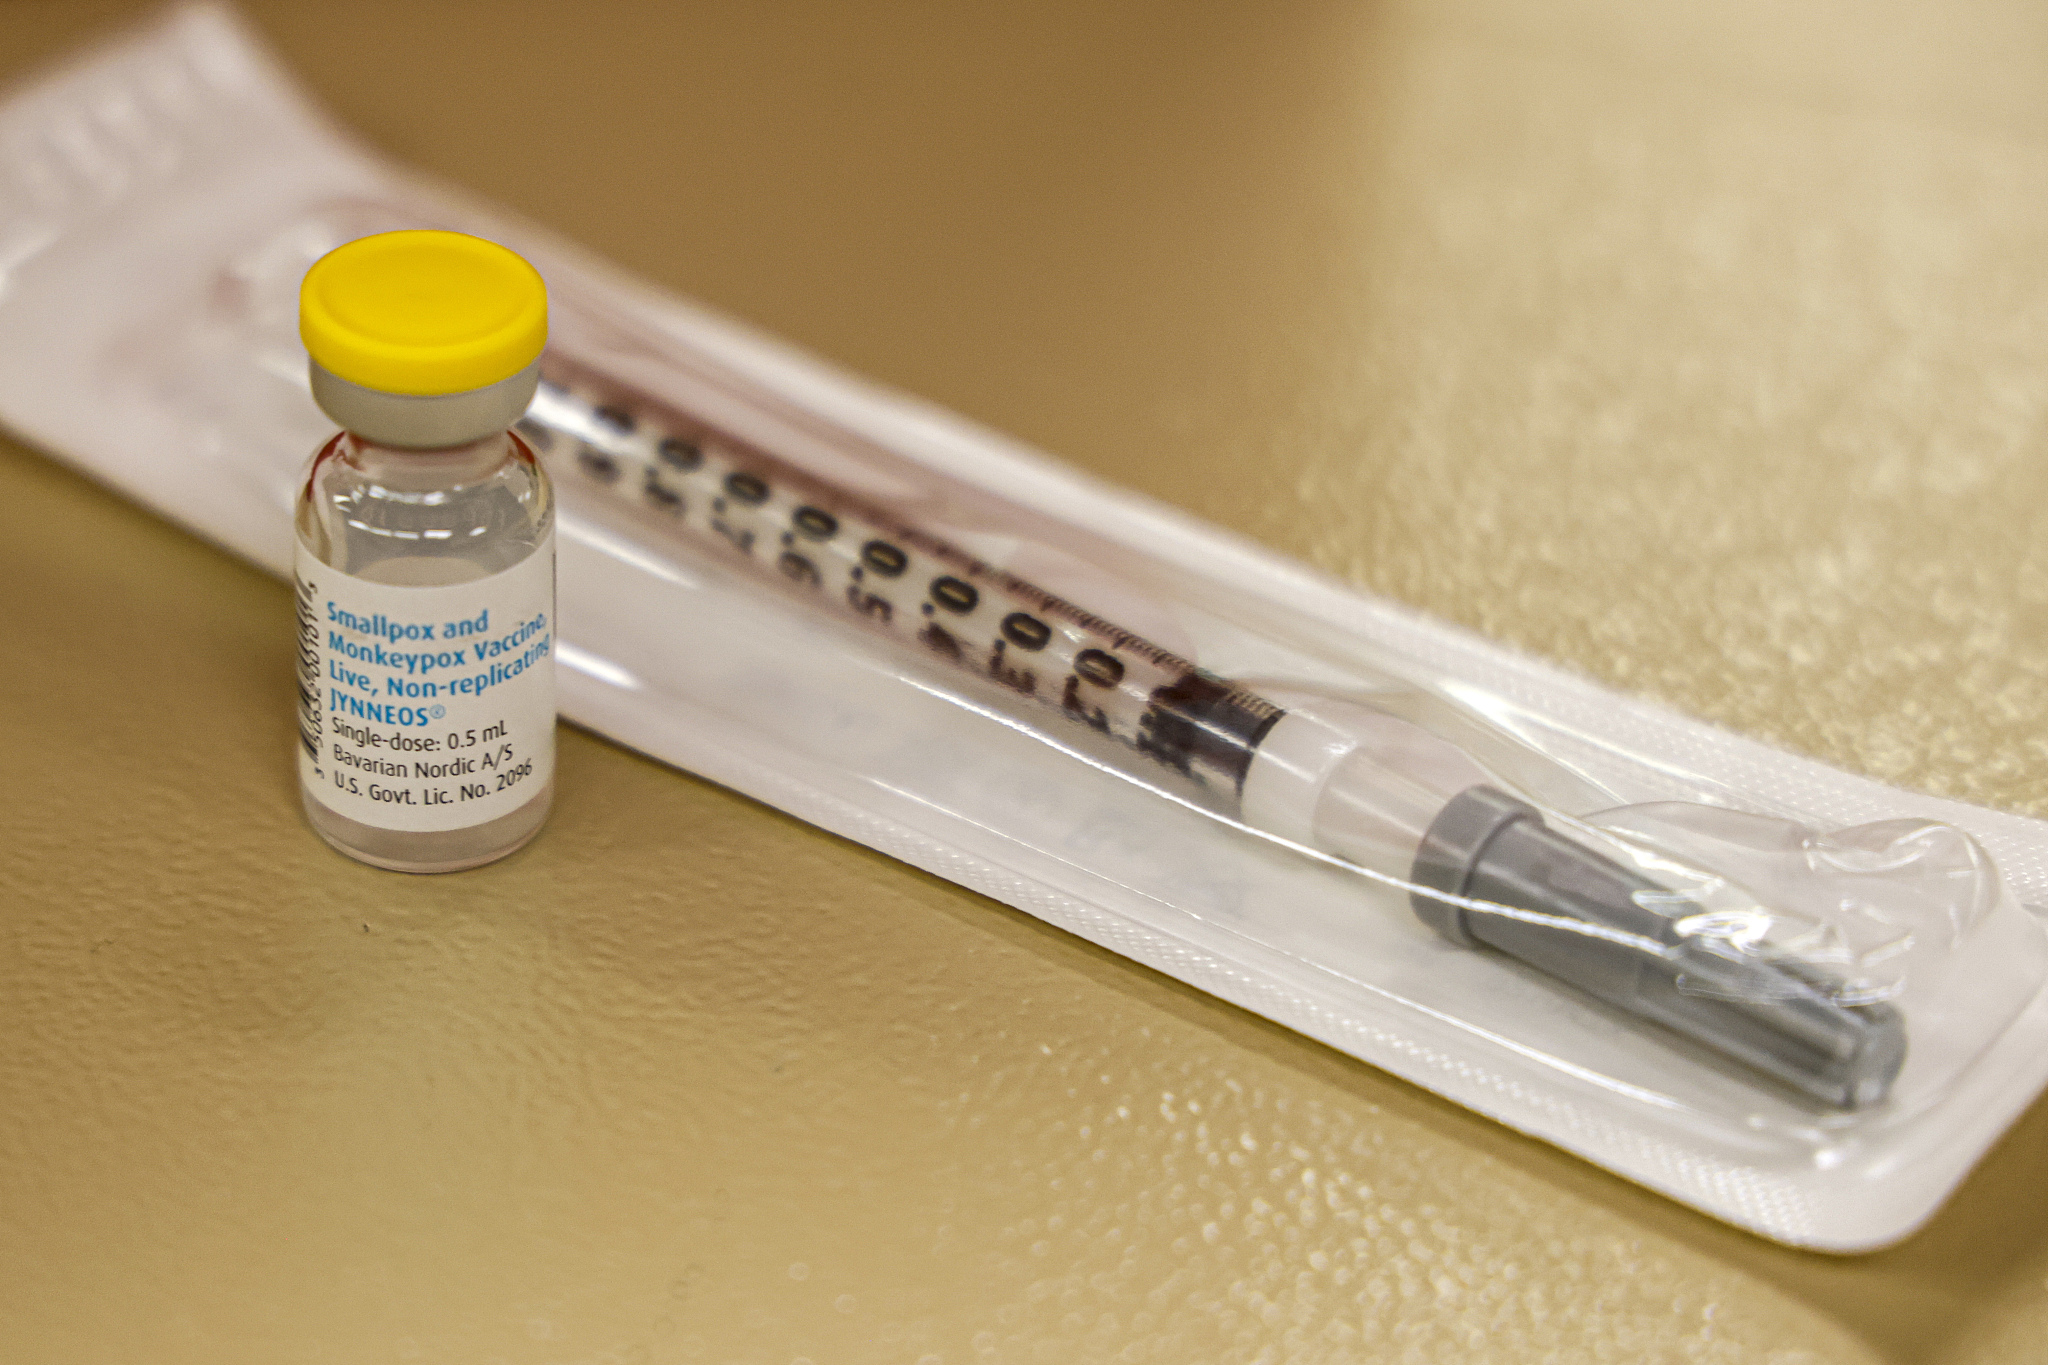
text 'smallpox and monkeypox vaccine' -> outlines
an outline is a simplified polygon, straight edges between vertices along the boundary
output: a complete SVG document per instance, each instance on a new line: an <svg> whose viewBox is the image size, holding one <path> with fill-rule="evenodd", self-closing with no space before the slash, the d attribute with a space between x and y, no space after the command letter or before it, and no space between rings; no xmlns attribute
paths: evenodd
<svg viewBox="0 0 2048 1365"><path fill-rule="evenodd" d="M501 858L531 839L548 816L553 787L556 644L554 510L550 482L528 442L509 430L534 397L547 327L546 292L539 274L514 252L479 238L441 231L403 231L362 238L327 254L308 271L301 292L301 324L315 400L343 429L316 451L296 506L295 580L299 636L300 770L304 808L315 830L336 849L376 866L421 873L460 870Z"/></svg>

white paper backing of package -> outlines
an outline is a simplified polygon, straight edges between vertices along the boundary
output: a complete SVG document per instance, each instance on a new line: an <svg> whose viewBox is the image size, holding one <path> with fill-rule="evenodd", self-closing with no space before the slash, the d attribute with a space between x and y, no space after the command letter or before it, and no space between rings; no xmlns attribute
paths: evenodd
<svg viewBox="0 0 2048 1365"><path fill-rule="evenodd" d="M1890 1101L1859 1113L1824 1113L1503 958L1446 943L1409 910L1406 886L1249 829L1190 791L1147 781L1103 735L1008 708L1001 690L901 648L662 527L660 511L624 495L646 440L577 429L588 414L560 374L550 390L560 493L560 702L572 721L1044 919L1728 1221L1792 1244L1852 1252L1895 1242L1922 1223L2048 1079L2048 954L2033 905L2048 903L2048 824L1886 788L1612 693L1395 606L898 395L888 394L631 280L558 239L384 163L327 125L227 10L197 5L10 96L0 118L0 421L132 498L281 576L290 570L295 479L329 426L308 397L295 313L298 276L323 251L362 233L419 225L475 231L521 250L550 281L556 356L611 390L780 461L1036 581L1225 678L1444 717L1540 760L1523 793L1598 830L1654 840L1669 811L1719 809L1735 846L1753 830L1846 830L1911 819L1913 847L1967 862L1981 845L1998 867L1928 864L1976 900L1939 910L1896 994L1913 1039Z"/></svg>

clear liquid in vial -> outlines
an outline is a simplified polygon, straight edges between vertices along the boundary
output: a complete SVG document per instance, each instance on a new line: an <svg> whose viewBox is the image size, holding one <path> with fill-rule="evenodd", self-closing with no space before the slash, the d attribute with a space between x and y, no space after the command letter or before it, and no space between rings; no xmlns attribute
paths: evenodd
<svg viewBox="0 0 2048 1365"><path fill-rule="evenodd" d="M329 568L372 583L411 587L440 587L471 583L516 567L548 544L554 521L553 492L544 470L525 440L508 431L455 447L421 450L387 446L341 431L316 453L295 508L295 530L304 551ZM544 764L548 775L530 798L510 812L468 827L442 830L388 829L336 813L309 788L301 787L307 819L325 841L352 857L382 868L419 873L457 871L494 861L525 845L544 824L553 798L552 761Z"/></svg>

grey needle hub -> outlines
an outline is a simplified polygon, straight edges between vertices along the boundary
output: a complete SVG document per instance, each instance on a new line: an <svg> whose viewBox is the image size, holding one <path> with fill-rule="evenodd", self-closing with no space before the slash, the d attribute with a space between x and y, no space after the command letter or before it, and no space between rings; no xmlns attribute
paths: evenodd
<svg viewBox="0 0 2048 1365"><path fill-rule="evenodd" d="M1419 916L1451 941L1470 948L1485 944L1633 1014L1660 1023L1839 1110L1865 1109L1884 1100L1904 1061L1907 1043L1903 1015L1889 1004L1845 1005L1829 997L1812 971L1741 956L1714 941L1681 935L1673 918L1643 904L1637 893L1668 897L1669 890L1546 828L1538 809L1490 786L1473 786L1454 797L1431 824L1415 857L1411 903Z"/></svg>

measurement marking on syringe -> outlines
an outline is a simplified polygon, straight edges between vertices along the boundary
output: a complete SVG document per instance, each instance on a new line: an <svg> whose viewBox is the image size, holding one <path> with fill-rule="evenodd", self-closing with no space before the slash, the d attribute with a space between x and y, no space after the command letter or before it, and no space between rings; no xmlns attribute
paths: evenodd
<svg viewBox="0 0 2048 1365"><path fill-rule="evenodd" d="M856 620L915 641L932 655L1049 706L1234 800L1259 740L1281 713L1263 698L1200 671L1193 663L1074 604L700 422L670 415L587 374L556 363L523 430L545 449L567 440L575 468L593 482L776 573L793 591L823 594Z"/></svg>

